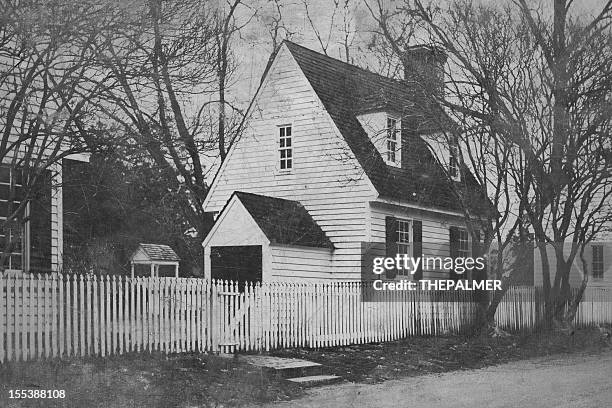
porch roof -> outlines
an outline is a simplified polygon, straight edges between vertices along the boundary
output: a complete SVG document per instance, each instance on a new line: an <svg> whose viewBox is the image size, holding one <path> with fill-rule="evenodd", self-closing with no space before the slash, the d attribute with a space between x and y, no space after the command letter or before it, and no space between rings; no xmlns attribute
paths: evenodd
<svg viewBox="0 0 612 408"><path fill-rule="evenodd" d="M300 202L244 192L237 191L233 193L240 201L269 240L274 244L327 248L334 249L334 245Z"/></svg>

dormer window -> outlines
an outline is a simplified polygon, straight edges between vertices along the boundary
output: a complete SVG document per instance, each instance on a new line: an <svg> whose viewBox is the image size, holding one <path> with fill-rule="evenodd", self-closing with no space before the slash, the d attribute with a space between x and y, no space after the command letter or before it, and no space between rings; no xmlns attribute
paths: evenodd
<svg viewBox="0 0 612 408"><path fill-rule="evenodd" d="M280 170L285 171L293 169L293 159L292 136L292 129L291 125L283 125L279 127L279 153L280 159L279 166Z"/></svg>
<svg viewBox="0 0 612 408"><path fill-rule="evenodd" d="M401 140L400 133L398 127L398 123L397 119L391 117L387 117L386 128L386 162L389 164L398 166L400 165L401 155L400 150Z"/></svg>
<svg viewBox="0 0 612 408"><path fill-rule="evenodd" d="M449 161L448 168L449 174L452 179L456 181L460 181L460 170L459 166L460 160L459 149L459 145L457 137L453 136L450 141L449 146Z"/></svg>
<svg viewBox="0 0 612 408"><path fill-rule="evenodd" d="M401 115L395 111L378 111L360 114L356 117L382 159L386 165L401 168L402 166L402 132Z"/></svg>

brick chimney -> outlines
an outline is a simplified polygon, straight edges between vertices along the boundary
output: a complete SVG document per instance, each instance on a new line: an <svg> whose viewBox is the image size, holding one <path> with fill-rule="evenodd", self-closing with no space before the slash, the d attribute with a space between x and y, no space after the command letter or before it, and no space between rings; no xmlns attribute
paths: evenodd
<svg viewBox="0 0 612 408"><path fill-rule="evenodd" d="M404 55L403 63L404 67L404 79L418 90L430 95L432 94L438 97L443 97L444 91L444 68L447 58L446 53L440 47L421 45L409 46Z"/></svg>

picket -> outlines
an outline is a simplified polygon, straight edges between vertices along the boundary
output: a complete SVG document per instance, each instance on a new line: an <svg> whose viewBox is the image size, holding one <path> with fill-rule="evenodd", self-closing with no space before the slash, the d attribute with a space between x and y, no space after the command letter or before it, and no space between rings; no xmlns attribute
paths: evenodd
<svg viewBox="0 0 612 408"><path fill-rule="evenodd" d="M119 276L0 275L0 362L28 360L69 356L110 355L133 351L161 351L167 353L188 351L211 352L259 351L285 347L323 347L395 340L409 336L461 333L468 329L476 308L468 292L375 292L360 282L309 283L285 282L245 283L178 278L127 278ZM512 287L507 291L498 308L496 318L501 328L514 331L535 330L543 324L543 296L540 288L526 287ZM612 323L612 289L588 287L577 312L576 325L583 326ZM364 289L372 301L363 301Z"/></svg>

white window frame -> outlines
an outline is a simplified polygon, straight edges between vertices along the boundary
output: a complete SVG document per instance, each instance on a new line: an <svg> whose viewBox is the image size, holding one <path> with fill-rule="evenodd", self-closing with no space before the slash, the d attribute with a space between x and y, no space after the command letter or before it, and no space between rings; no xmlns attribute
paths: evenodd
<svg viewBox="0 0 612 408"><path fill-rule="evenodd" d="M457 227L458 234L457 249L459 256L466 257L471 257L471 241L469 231L465 228L461 227Z"/></svg>
<svg viewBox="0 0 612 408"><path fill-rule="evenodd" d="M12 221L17 224L20 243L20 247L19 251L11 251L7 259L6 270L20 271L30 269L28 264L29 258L27 248L29 248L29 221L24 224L20 224L19 219ZM9 170L9 181L7 182L0 180L0 186L5 186L10 189L11 185L15 184L15 188L19 187L23 188L23 179L21 184L14 182L16 180L16 176L14 175L15 169L9 166L2 165L5 169ZM21 258L20 261L21 265L18 267L13 266L13 258L17 256ZM29 203L27 203L24 209L24 215L28 220L29 216ZM11 239L16 230L12 229L8 231L10 237L5 237L5 239ZM19 206L22 202L16 198L13 202L13 206ZM0 214L0 220L4 222L9 214ZM4 252L4 245L0 243L0 254ZM5 236L5 231L0 231L0 236ZM0 202L4 202L8 203L8 201L0 199Z"/></svg>
<svg viewBox="0 0 612 408"><path fill-rule="evenodd" d="M449 145L449 156L448 169L449 175L452 179L456 181L460 181L461 177L460 170L460 153L458 139L456 136L452 136Z"/></svg>
<svg viewBox="0 0 612 408"><path fill-rule="evenodd" d="M390 115L386 115L385 132L384 159L386 163L397 167L401 167L401 123L398 118Z"/></svg>
<svg viewBox="0 0 612 408"><path fill-rule="evenodd" d="M604 271L604 246L600 244L593 244L592 247L592 275L594 279L603 279Z"/></svg>
<svg viewBox="0 0 612 408"><path fill-rule="evenodd" d="M277 131L278 139L278 169L282 172L290 172L294 169L293 140L293 133L292 124L284 124L278 126L278 133Z"/></svg>
<svg viewBox="0 0 612 408"><path fill-rule="evenodd" d="M413 228L411 219L404 219L396 218L394 227L395 241L397 250L397 254L406 254L413 257ZM409 275L409 272L402 268L397 271L397 275Z"/></svg>

